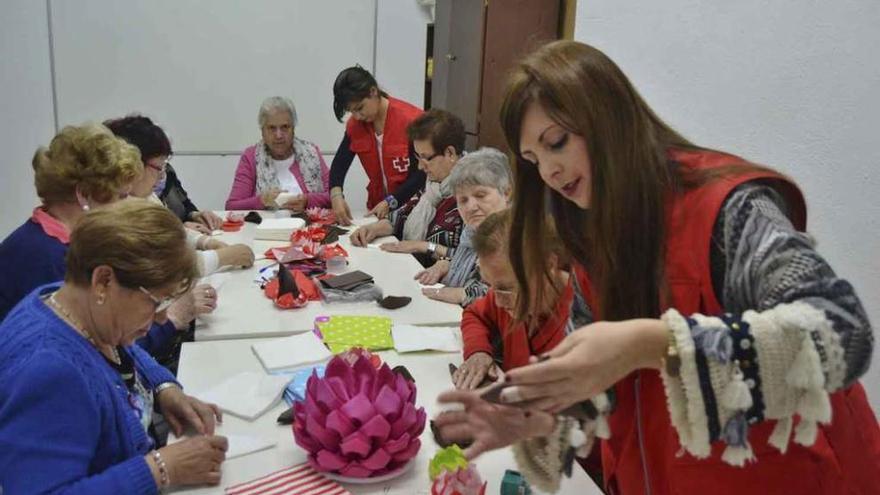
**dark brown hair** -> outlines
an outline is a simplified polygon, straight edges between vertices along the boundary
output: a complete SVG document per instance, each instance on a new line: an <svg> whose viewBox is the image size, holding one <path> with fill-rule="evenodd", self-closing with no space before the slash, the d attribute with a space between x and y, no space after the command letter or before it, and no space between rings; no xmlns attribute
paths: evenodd
<svg viewBox="0 0 880 495"><path fill-rule="evenodd" d="M435 153L442 153L451 145L458 155L463 154L465 143L465 128L461 119L453 113L440 109L431 109L413 120L406 129L409 140L426 140L430 141Z"/></svg>
<svg viewBox="0 0 880 495"><path fill-rule="evenodd" d="M70 244L66 259L67 268L65 281L78 285L89 285L94 268L104 265L112 267L116 278L122 286L132 289L141 286L148 289L162 288L179 282L181 290L193 284L198 276L195 251L187 246L185 230L178 218L166 208L143 200L130 198L106 207L92 210L79 221L71 234Z"/></svg>
<svg viewBox="0 0 880 495"><path fill-rule="evenodd" d="M549 224L553 223L570 255L588 270L597 300L597 313L603 319L612 321L638 317L657 317L664 286L665 202L672 190L697 186L720 175L740 173L746 166L702 175L682 170L666 156L669 149L700 149L661 120L641 97L617 65L599 50L579 42L559 41L545 45L522 60L510 74L501 111L501 121L509 146L516 154L512 221L509 252L514 271L521 287L537 291L538 302L553 295L541 294L540 276L546 277L546 249L542 241ZM524 115L530 104L539 104L555 122L570 132L585 139L591 171L591 207L584 211L546 186L539 175L538 168L519 156L521 125ZM521 320L528 314L527 301L520 301L516 313Z"/></svg>

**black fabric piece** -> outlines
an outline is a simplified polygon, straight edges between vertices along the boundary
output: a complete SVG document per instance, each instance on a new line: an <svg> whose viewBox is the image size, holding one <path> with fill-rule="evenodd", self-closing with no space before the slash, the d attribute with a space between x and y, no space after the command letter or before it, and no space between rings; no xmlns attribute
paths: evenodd
<svg viewBox="0 0 880 495"><path fill-rule="evenodd" d="M407 306L411 302L412 298L408 296L388 296L377 302L381 307L392 310L401 308Z"/></svg>
<svg viewBox="0 0 880 495"><path fill-rule="evenodd" d="M366 283L373 283L373 277L359 270L357 270L330 278L322 279L321 282L325 287L332 289L348 291Z"/></svg>
<svg viewBox="0 0 880 495"><path fill-rule="evenodd" d="M755 386L749 387L753 403L746 413L747 424L754 424L764 420L763 412L765 408L761 386L761 382L754 338L750 332L750 325L746 322L738 319L728 313L720 316L728 327L733 341L733 359L739 361L739 367L747 384L750 379Z"/></svg>
<svg viewBox="0 0 880 495"><path fill-rule="evenodd" d="M299 296L300 292L293 276L289 270L282 265L279 268L278 276L279 282L279 286L278 297L288 294L292 294L294 298Z"/></svg>
<svg viewBox="0 0 880 495"><path fill-rule="evenodd" d="M285 425L290 425L294 423L294 409L292 405L291 407L286 410L280 414L276 420L278 424Z"/></svg>
<svg viewBox="0 0 880 495"><path fill-rule="evenodd" d="M247 222L253 223L258 225L262 223L262 218L259 213L255 211L251 211L244 217L244 221Z"/></svg>
<svg viewBox="0 0 880 495"><path fill-rule="evenodd" d="M393 372L402 376L408 381L415 384L415 379L406 367L402 365L400 365L392 368L392 372Z"/></svg>
<svg viewBox="0 0 880 495"><path fill-rule="evenodd" d="M350 231L335 225L333 225L326 228L326 234L324 238L321 242L322 246L323 245L331 244L337 242L340 235L348 233Z"/></svg>

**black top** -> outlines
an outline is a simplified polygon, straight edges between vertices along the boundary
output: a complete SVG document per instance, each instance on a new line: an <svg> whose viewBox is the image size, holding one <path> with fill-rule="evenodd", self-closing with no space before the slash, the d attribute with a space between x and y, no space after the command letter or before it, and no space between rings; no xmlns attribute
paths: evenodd
<svg viewBox="0 0 880 495"><path fill-rule="evenodd" d="M398 205L403 205L425 186L426 175L418 169L418 157L411 142L409 142L409 167L407 179L398 186L397 190L390 193L397 199ZM354 152L350 148L350 137L346 131L331 164L329 183L331 189L335 187L343 188L345 178L355 156Z"/></svg>
<svg viewBox="0 0 880 495"><path fill-rule="evenodd" d="M183 222L190 221L192 213L199 211L189 198L178 177L172 166L169 163L166 167L166 183L164 188L158 196L165 206L170 210Z"/></svg>

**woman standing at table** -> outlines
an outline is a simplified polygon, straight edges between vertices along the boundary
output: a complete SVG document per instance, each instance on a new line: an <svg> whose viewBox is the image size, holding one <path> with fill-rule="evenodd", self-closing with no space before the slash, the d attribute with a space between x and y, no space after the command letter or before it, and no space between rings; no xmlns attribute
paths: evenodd
<svg viewBox="0 0 880 495"><path fill-rule="evenodd" d="M401 100L395 99L380 89L374 77L365 69L356 66L345 69L337 76L333 87L335 116L341 122L346 112L352 113L346 124L345 134L338 148L330 169L330 194L333 209L339 222L350 225L352 219L350 209L343 195L343 188L346 175L355 155L357 155L369 179L367 187L367 216L374 215L379 219L385 219L389 212L403 205L425 185L425 174L418 169L418 158L406 130L411 121L423 113L421 109Z"/></svg>
<svg viewBox="0 0 880 495"><path fill-rule="evenodd" d="M185 394L172 375L132 342L145 335L153 319L162 315L173 301L189 290L197 275L194 252L187 247L182 225L168 209L134 199L88 213L71 234L64 282L38 287L11 311L0 327L0 470L0 485L6 493L113 493L154 494L167 487L219 483L227 445L226 438L213 435L219 409ZM148 433L155 406L178 436L191 427L198 435L158 449Z"/></svg>
<svg viewBox="0 0 880 495"><path fill-rule="evenodd" d="M328 170L320 151L316 145L297 136L295 130L298 123L298 116L293 102L287 98L276 96L267 98L263 101L258 112L258 123L263 138L243 151L235 175L233 185L226 203L226 210L272 209L281 208L299 213L310 207L328 207L330 203L328 193ZM279 203L278 198L281 193L286 193L286 198Z"/></svg>
<svg viewBox="0 0 880 495"><path fill-rule="evenodd" d="M615 63L597 49L575 42L555 42L524 59L511 75L502 111L502 126L517 160L510 257L523 295L517 302L517 320L527 320L530 309L554 294L541 290L547 249L539 240L552 219L576 265L576 277L597 322L572 332L554 349L509 372L501 401L525 407L490 405L471 392L450 392L440 399L464 403L467 411L443 414L437 421L444 438L476 438L469 455L515 442L521 469L538 485L553 488L577 452L583 453L590 441L588 424L554 414L613 387L617 404L608 417L610 438L601 442L605 489L610 493L819 493L828 494L875 493L880 485L880 428L858 379L868 368L873 345L871 327L852 285L837 276L804 233L806 214L802 195L791 179L735 156L698 147L667 126L642 99Z"/></svg>

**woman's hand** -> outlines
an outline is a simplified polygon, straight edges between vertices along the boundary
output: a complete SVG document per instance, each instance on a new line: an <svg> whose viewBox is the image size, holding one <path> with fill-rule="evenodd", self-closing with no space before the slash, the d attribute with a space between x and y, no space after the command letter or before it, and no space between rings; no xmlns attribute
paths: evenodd
<svg viewBox="0 0 880 495"><path fill-rule="evenodd" d="M397 253L423 253L427 252L428 244L426 241L410 240L403 240L405 241L392 242L380 244L380 247L383 251Z"/></svg>
<svg viewBox="0 0 880 495"><path fill-rule="evenodd" d="M222 421L222 414L218 406L202 402L194 397L187 395L177 386L171 386L160 391L157 398L160 412L168 422L176 436L181 436L188 425L203 435L213 435L215 428L215 423Z"/></svg>
<svg viewBox="0 0 880 495"><path fill-rule="evenodd" d="M209 229L209 231L220 229L223 223L223 219L212 211L208 210L204 211L196 211L191 214L191 219L195 222L201 223Z"/></svg>
<svg viewBox="0 0 880 495"><path fill-rule="evenodd" d="M507 382L515 384L501 392L502 401L511 403L526 402L532 407L553 413L557 413L572 405L596 396L636 369L659 366L668 344L668 329L662 321L650 319L637 319L618 322L599 322L584 327L567 336L557 347L538 358L531 357L532 364L511 370L507 374Z"/></svg>
<svg viewBox="0 0 880 495"><path fill-rule="evenodd" d="M308 202L307 198L304 194L300 194L286 202L282 207L283 208L295 213L300 213L306 210L307 202Z"/></svg>
<svg viewBox="0 0 880 495"><path fill-rule="evenodd" d="M390 206L387 201L383 200L371 209L364 217L374 216L378 219L383 219L387 217L390 211Z"/></svg>
<svg viewBox="0 0 880 495"><path fill-rule="evenodd" d="M331 190L331 206L336 216L337 222L342 225L351 225L353 220L349 206L341 193L335 195Z"/></svg>
<svg viewBox="0 0 880 495"><path fill-rule="evenodd" d="M351 233L349 238L352 245L359 247L364 247L373 240L378 237L375 226L377 224L371 224L356 229Z"/></svg>
<svg viewBox="0 0 880 495"><path fill-rule="evenodd" d="M184 226L189 229L206 235L210 235L212 231L208 227L202 223L194 221L187 221L189 222L184 222Z"/></svg>
<svg viewBox="0 0 880 495"><path fill-rule="evenodd" d="M484 352L476 352L470 356L464 362L454 373L452 377L454 385L457 389L472 390L477 388L487 376L493 381L498 379L499 371L491 355Z"/></svg>
<svg viewBox="0 0 880 495"><path fill-rule="evenodd" d="M446 260L440 260L427 269L421 271L413 278L423 285L432 285L437 283L444 278L449 271L450 262Z"/></svg>
<svg viewBox="0 0 880 495"><path fill-rule="evenodd" d="M216 290L209 284L202 284L197 286L193 289L194 299L194 309L196 315L207 314L213 312L216 308L218 295Z"/></svg>
<svg viewBox="0 0 880 495"><path fill-rule="evenodd" d="M555 426L555 420L552 415L539 411L528 411L521 408L490 403L480 398L479 391L448 391L438 395L438 403L461 403L464 407L464 411L455 411L443 412L435 418L434 424L442 440L450 442L473 442L463 453L470 461L484 452L501 448L529 438L551 434Z"/></svg>
<svg viewBox="0 0 880 495"><path fill-rule="evenodd" d="M453 287L444 287L442 288L422 288L422 293L430 299L453 304L461 304L464 300L465 296L465 292L463 288Z"/></svg>
<svg viewBox="0 0 880 495"><path fill-rule="evenodd" d="M271 189L260 194L260 200L264 207L268 209L273 209L278 206L275 201L277 197L280 193L280 189L276 188L271 188Z"/></svg>
<svg viewBox="0 0 880 495"><path fill-rule="evenodd" d="M245 268L249 268L253 265L255 257L253 252L250 247L244 244L236 244L218 249L217 248L218 257L220 266L233 266Z"/></svg>
<svg viewBox="0 0 880 495"><path fill-rule="evenodd" d="M193 290L188 291L172 303L165 313L167 320L172 322L172 323L178 331L188 330L190 322L194 320L196 316L195 296ZM156 321L161 324L166 322L156 318Z"/></svg>
<svg viewBox="0 0 880 495"><path fill-rule="evenodd" d="M225 460L228 443L226 438L222 436L199 436L185 439L158 449L167 469L169 480L172 486L181 486L206 484L217 485L221 478L221 465ZM153 465L152 456L148 453L145 457L149 464Z"/></svg>

